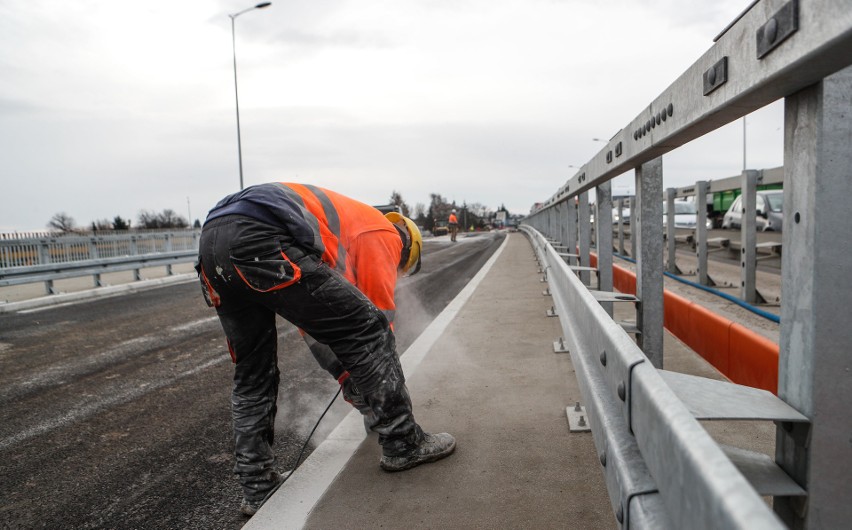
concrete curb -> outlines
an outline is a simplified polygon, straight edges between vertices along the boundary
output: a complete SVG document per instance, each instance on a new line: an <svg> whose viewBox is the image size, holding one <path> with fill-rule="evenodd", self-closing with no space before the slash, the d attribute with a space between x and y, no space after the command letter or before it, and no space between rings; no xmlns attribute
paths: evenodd
<svg viewBox="0 0 852 530"><path fill-rule="evenodd" d="M27 300L5 303L0 303L0 314L12 313L24 310L28 310L60 305L93 299L137 292L163 286L185 282L197 279L197 275L193 273L187 273L162 278L147 280L126 284L103 287L75 292L58 294Z"/></svg>

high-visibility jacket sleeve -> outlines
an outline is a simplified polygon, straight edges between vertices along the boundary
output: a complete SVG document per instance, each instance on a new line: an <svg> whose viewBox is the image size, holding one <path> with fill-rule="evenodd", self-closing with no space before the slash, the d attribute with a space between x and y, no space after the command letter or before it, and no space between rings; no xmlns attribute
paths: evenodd
<svg viewBox="0 0 852 530"><path fill-rule="evenodd" d="M352 243L348 253L350 260L351 269L356 287L370 299L376 307L385 313L392 326L395 314L394 291L396 285L398 266L402 250L402 242L397 233L384 230L375 230L360 234Z"/></svg>

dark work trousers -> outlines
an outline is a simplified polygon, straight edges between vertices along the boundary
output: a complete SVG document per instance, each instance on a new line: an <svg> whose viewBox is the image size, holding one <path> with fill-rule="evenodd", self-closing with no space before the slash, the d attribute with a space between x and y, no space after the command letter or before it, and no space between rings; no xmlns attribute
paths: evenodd
<svg viewBox="0 0 852 530"><path fill-rule="evenodd" d="M377 432L385 455L398 456L410 451L422 440L423 434L413 417L410 398L395 348L395 338L384 315L354 286L315 256L292 244L293 238L282 229L244 216L230 215L205 223L200 240L199 271L205 296L216 308L235 364L232 405L236 463L234 470L239 478L247 501L261 500L274 485L272 471L276 463L272 448L279 377L275 315L279 315L305 331L320 343L328 345L354 380L374 414L372 430Z"/></svg>

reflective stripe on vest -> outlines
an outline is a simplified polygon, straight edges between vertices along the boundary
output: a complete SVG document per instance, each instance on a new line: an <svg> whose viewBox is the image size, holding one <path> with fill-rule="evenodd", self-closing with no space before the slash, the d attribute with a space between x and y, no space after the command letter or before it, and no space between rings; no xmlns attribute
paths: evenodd
<svg viewBox="0 0 852 530"><path fill-rule="evenodd" d="M340 235L341 233L340 219L337 210L330 199L321 189L311 185L304 185L304 187L311 191L319 201L323 208L325 214L326 222L331 232L338 238L336 268L339 272L343 273L346 269L346 250L342 243Z"/></svg>
<svg viewBox="0 0 852 530"><path fill-rule="evenodd" d="M301 185L293 185L304 187L322 207L322 220L319 216L320 212L313 211L306 202L306 198L300 193L298 189L282 183L275 183L282 189L286 195L313 215L307 219L316 235L315 239L322 242L317 246L322 249L322 258L325 263L342 273L346 270L345 251L340 240L340 221L336 210L328 197L320 189Z"/></svg>

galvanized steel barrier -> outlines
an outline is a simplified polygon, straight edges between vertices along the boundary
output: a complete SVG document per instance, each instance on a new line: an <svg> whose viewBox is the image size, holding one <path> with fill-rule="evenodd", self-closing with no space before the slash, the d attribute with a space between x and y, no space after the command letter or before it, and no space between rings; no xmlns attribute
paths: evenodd
<svg viewBox="0 0 852 530"><path fill-rule="evenodd" d="M0 287L44 281L47 294L54 294L53 280L92 275L96 287L101 286L101 273L133 270L136 280L140 279L140 268L165 266L169 275L173 264L190 262L196 259L200 230L189 230L117 234L98 236L67 235L48 237L0 240Z"/></svg>
<svg viewBox="0 0 852 530"><path fill-rule="evenodd" d="M841 528L852 519L852 488L845 472L852 467L852 426L845 407L852 401L852 329L846 316L852 304L852 262L845 249L852 226L847 204L852 191L852 19L852 4L847 0L757 0L716 39L716 44L623 129L548 200L535 207L524 223L543 268L565 336L555 347L567 347L574 362L616 517L624 528L777 528ZM663 371L663 297L662 154L780 98L785 98L785 148L781 327L778 397L762 390ZM610 179L634 169L637 203L631 205L631 235L636 241L636 299L612 293L612 231ZM722 448L708 436L697 420L708 419L760 419L776 422L776 460L737 448ZM596 192L597 285L590 289L588 192ZM612 303L634 302L637 321L626 326L612 320ZM745 211L754 211L753 174L743 173ZM760 496L773 496L771 509ZM743 240L743 250L754 244Z"/></svg>

